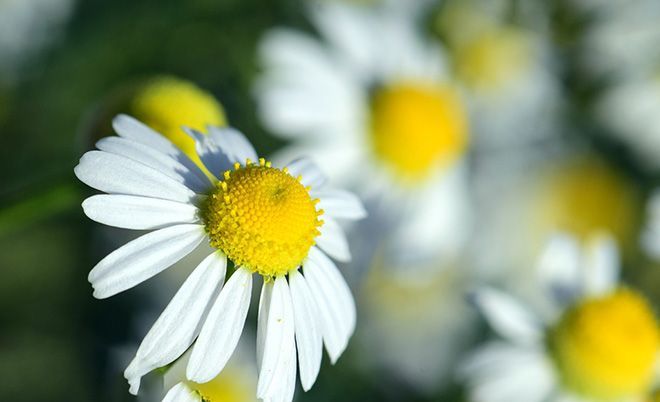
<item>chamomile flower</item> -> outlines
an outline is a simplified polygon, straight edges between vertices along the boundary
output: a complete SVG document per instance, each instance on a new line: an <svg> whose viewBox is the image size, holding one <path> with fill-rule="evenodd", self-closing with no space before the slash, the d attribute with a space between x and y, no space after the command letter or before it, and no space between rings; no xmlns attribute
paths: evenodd
<svg viewBox="0 0 660 402"><path fill-rule="evenodd" d="M254 273L264 278L259 307L257 358L260 367L257 396L262 399L292 400L298 364L303 388L307 391L314 382L320 366L323 341L333 363L341 355L355 327L355 308L353 298L337 267L325 253L346 259L350 256L346 239L335 218L357 219L365 214L360 202L350 193L326 188L324 175L309 160L300 159L281 169L258 157L248 140L236 130L211 128L209 136L188 129L195 139L197 152L206 167L215 177L211 180L179 149L167 139L131 117L120 115L112 123L120 137L107 137L97 143L98 150L86 152L75 169L77 177L89 186L107 193L90 197L83 202L83 210L92 220L115 227L150 231L116 250L99 262L88 275L96 298L106 298L131 288L161 272L190 253L201 243L209 243L215 249L190 274L147 334L124 374L129 381L132 393L137 393L142 375L177 360L194 342L187 368L187 379L197 383L209 382L221 372L239 341L249 307ZM228 276L227 260L233 261L235 268Z"/></svg>
<svg viewBox="0 0 660 402"><path fill-rule="evenodd" d="M254 389L256 385L256 367L248 362L240 353L250 349L241 341L236 352L221 373L209 382L201 384L190 381L186 378L186 366L190 357L190 353L186 353L169 368L168 368L163 377L163 385L165 392L162 402L245 402L256 401L254 394Z"/></svg>
<svg viewBox="0 0 660 402"><path fill-rule="evenodd" d="M271 132L294 141L279 157L284 158L302 151L321 164L330 163L334 166L332 178L354 186L367 198L372 197L382 202L384 214L389 218L395 217L399 223L384 241L391 253L390 259L423 258L430 255L455 253L463 240L465 223L465 173L462 164L469 145L467 117L461 94L447 79L441 47L426 40L415 29L413 16L388 3L365 5L319 2L310 7L312 21L321 34L320 39L292 29L278 29L268 33L262 41L260 52L265 70L255 89L262 119Z"/></svg>
<svg viewBox="0 0 660 402"><path fill-rule="evenodd" d="M473 300L493 329L502 339L488 343L475 352L463 365L461 371L468 384L471 399L475 401L539 402L544 401L646 401L653 391L660 344L660 334L656 318L648 302L639 292L620 283L618 277L619 271L616 246L610 237L603 235L594 236L586 249L582 250L574 238L560 235L552 240L539 262L542 298L535 315L529 304L520 301L504 292L489 288L478 289L473 296Z"/></svg>
<svg viewBox="0 0 660 402"><path fill-rule="evenodd" d="M173 76L159 76L150 79L141 85L134 93L129 103L128 109L132 115L166 137L194 161L203 167L195 150L195 141L182 130L182 125L204 133L206 126L225 126L227 123L223 107L212 94L200 88L193 83Z"/></svg>

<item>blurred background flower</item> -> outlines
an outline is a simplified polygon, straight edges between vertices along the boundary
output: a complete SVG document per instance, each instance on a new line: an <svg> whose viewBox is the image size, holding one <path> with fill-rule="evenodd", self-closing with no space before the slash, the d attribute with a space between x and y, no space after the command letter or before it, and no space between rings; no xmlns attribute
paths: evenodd
<svg viewBox="0 0 660 402"><path fill-rule="evenodd" d="M0 307L0 401L132 400L121 372L138 344L186 276L210 250L205 245L151 282L101 303L94 300L86 279L90 266L137 235L91 223L83 217L80 202L92 193L76 182L72 171L80 156L102 137L113 135L111 119L120 112L133 115L161 132L197 161L191 140L179 127L184 124L205 134L208 125L239 127L260 153L278 159L310 155L331 177L331 184L353 187L365 203L370 216L346 227L353 257L339 266L355 296L358 314L357 329L341 359L333 367L326 360L313 390L295 393L297 401L511 401L511 391L528 402L550 387L572 400L617 400L622 394L646 401L657 391L645 368L658 342L630 342L633 337L657 333L655 314L660 298L658 185L660 177L659 3L654 0L406 0L144 1L0 0ZM616 254L621 273L608 294L575 293L575 273ZM535 321L546 324L535 342L509 337L519 314L494 294L523 301ZM177 363L146 375L144 399L159 400L178 378ZM237 357L239 375L253 391L255 325L249 324ZM244 381L220 377L226 385L213 401L233 400ZM615 331L616 323L641 316L638 332ZM514 362L515 370L491 367L503 361ZM594 252L604 235L609 252ZM598 361L593 351L602 346L609 351ZM538 286L559 277L561 286ZM485 298L473 297L476 289L488 289ZM538 365L527 366L530 349ZM517 388L522 382L534 385L534 390ZM641 370L618 370L628 364Z"/></svg>

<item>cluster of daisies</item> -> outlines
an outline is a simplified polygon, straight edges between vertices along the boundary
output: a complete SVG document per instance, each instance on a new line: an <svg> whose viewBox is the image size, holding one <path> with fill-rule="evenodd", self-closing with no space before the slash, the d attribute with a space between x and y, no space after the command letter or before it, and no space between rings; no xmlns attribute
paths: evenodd
<svg viewBox="0 0 660 402"><path fill-rule="evenodd" d="M547 37L507 22L504 8L493 5L476 13L473 2L449 1L436 23L445 44L420 32L417 16L426 10L421 3L413 7L392 1L376 6L327 2L311 4L308 11L318 36L282 27L266 33L258 51L264 70L254 87L262 123L273 133L292 142L268 159L259 156L244 134L227 126L225 113L209 94L172 77L158 77L137 91L128 115L118 115L112 123L117 136L104 137L82 157L74 172L81 181L104 194L88 197L81 206L92 221L119 228L148 231L103 258L88 275L96 298L106 298L135 287L201 250L203 254L141 342L124 373L133 394L138 394L143 377L157 370L165 370L165 401L264 400L293 401L297 378L305 392L316 382L324 349L334 365L355 333L358 314L352 292L334 260L349 269L351 284L361 288L360 302L365 308L361 346L386 366L422 389L431 389L458 367L458 380L467 385L469 398L476 402L647 402L655 398L660 333L651 304L638 290L623 284L619 277L620 253L629 251L640 198L597 158L559 149L539 158L533 169L522 155L540 143L551 147L557 124L554 112L560 102L559 83L544 61L548 54ZM244 330L257 277L256 381L252 385L235 360L246 358ZM483 316L497 337L453 362L472 337L473 313ZM650 202L651 220L643 240L658 256L658 199ZM509 276L525 284L514 290L484 284L501 282ZM475 167L472 155L494 154ZM355 192L336 189L329 184L338 184ZM509 191L522 185L527 193ZM475 172L490 184L478 183Z"/></svg>

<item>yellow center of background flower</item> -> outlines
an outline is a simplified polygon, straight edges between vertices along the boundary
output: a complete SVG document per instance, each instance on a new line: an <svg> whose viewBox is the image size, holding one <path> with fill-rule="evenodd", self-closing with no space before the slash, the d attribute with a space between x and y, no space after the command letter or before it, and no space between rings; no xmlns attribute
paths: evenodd
<svg viewBox="0 0 660 402"><path fill-rule="evenodd" d="M464 106L458 93L452 88L444 86L434 86L409 83L402 83L388 86L377 91L373 99L371 122L372 142L376 156L391 167L399 176L408 179L421 179L428 175L434 166L451 162L464 154L468 143L467 118Z"/></svg>
<svg viewBox="0 0 660 402"><path fill-rule="evenodd" d="M212 246L223 251L237 266L244 266L266 277L272 277L282 275L298 267L315 243L314 238L320 233L318 229L324 222L317 217L323 213L315 208L317 200L310 198L309 189L300 184L300 178L293 178L287 171L273 168L261 158L259 165L248 163L244 168L236 163L235 170L225 172L224 178L208 197L203 212L206 229Z"/></svg>
<svg viewBox="0 0 660 402"><path fill-rule="evenodd" d="M187 382L188 386L196 392L201 398L203 402L245 402L256 401L254 394L254 385L250 378L237 370L233 370L225 368L220 375L209 382L201 384L191 382Z"/></svg>
<svg viewBox="0 0 660 402"><path fill-rule="evenodd" d="M640 397L648 393L651 384L659 345L659 334L656 320L650 307L644 298L635 292L628 289L623 288L604 296L585 300L567 311L551 335L551 343L556 359L557 364L565 384L577 392L596 399L611 400L633 396Z"/></svg>
<svg viewBox="0 0 660 402"><path fill-rule="evenodd" d="M626 178L600 160L588 157L572 161L559 168L554 167L545 178L540 179L541 190L538 195L538 208L535 215L542 233L560 230L569 232L585 240L595 231L605 231L612 234L625 250L635 243L637 226L641 218L640 213L642 209L640 198L635 189Z"/></svg>
<svg viewBox="0 0 660 402"><path fill-rule="evenodd" d="M195 150L195 142L180 127L186 126L205 133L207 125L218 126L226 126L226 120L223 108L217 100L208 92L203 90L190 82L167 76L151 79L139 89L133 98L130 108L132 114L143 122L169 139L199 165L203 166Z"/></svg>
<svg viewBox="0 0 660 402"><path fill-rule="evenodd" d="M470 86L477 89L494 90L506 85L522 75L524 71L528 69L531 59L531 47L527 36L520 30L512 28L503 28L484 32L459 45L456 50L455 65L456 72L460 78Z"/></svg>

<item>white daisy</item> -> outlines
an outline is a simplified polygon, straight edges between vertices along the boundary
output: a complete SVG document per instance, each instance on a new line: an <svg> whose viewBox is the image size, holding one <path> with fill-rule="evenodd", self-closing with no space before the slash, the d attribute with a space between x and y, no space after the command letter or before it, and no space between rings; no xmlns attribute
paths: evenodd
<svg viewBox="0 0 660 402"><path fill-rule="evenodd" d="M280 169L259 158L247 139L236 130L211 128L209 135L187 130L195 138L197 151L206 168L218 178L212 181L180 150L164 137L132 118L121 114L112 123L120 137L107 137L97 143L98 149L84 154L74 172L82 182L108 194L92 196L83 202L84 211L94 221L121 228L151 231L116 250L99 262L89 274L96 298L106 298L131 288L164 270L187 255L203 242L208 242L216 251L204 259L186 280L146 336L125 373L133 393L137 393L141 377L152 370L169 364L180 356L195 342L187 368L187 379L199 383L210 381L222 370L238 343L249 307L253 273L259 273L264 279L259 308L257 353L260 370L257 396L262 399L291 400L294 392L297 353L303 389L308 390L315 381L320 366L323 341L333 364L342 353L355 327L355 308L353 298L337 267L324 253L344 259L350 258L347 241L335 218L355 219L364 216L364 210L356 197L346 192L326 188L324 175L309 160L300 159ZM225 283L228 258L237 267Z"/></svg>
<svg viewBox="0 0 660 402"><path fill-rule="evenodd" d="M368 199L372 197L382 204L383 214L399 222L384 238L389 261L424 258L436 254L455 254L466 236L467 194L463 161L468 148L467 116L459 92L449 83L440 45L423 39L410 12L402 12L396 4L361 5L321 2L310 5L312 20L322 38L289 29L278 29L266 34L259 49L265 70L256 88L261 117L266 126L277 135L295 141L278 156L284 159L299 152L309 155L321 164L333 163L332 178L354 186Z"/></svg>
<svg viewBox="0 0 660 402"><path fill-rule="evenodd" d="M473 300L493 329L502 339L488 343L473 354L460 369L468 384L471 399L475 401L503 402L582 401L645 401L652 391L660 343L660 333L651 307L642 295L620 283L617 249L613 240L603 234L594 238L588 248L581 250L574 238L559 235L552 240L539 262L542 299L535 314L530 307L530 303L524 303L505 293L491 288L482 288L474 293Z"/></svg>

